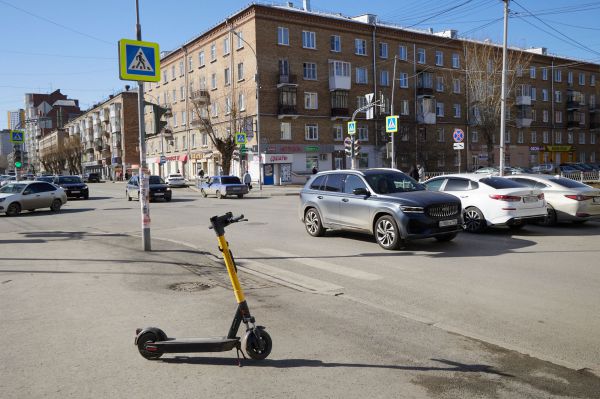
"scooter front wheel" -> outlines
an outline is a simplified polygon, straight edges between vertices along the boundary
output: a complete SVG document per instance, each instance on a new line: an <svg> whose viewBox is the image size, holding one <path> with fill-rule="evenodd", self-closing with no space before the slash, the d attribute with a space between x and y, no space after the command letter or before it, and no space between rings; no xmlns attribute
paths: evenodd
<svg viewBox="0 0 600 399"><path fill-rule="evenodd" d="M263 328L257 328L254 330L248 330L242 340L242 349L249 358L256 360L262 360L268 357L272 349L272 341L270 336Z"/></svg>
<svg viewBox="0 0 600 399"><path fill-rule="evenodd" d="M147 332L138 338L137 343L139 353L146 359L151 360L157 359L161 357L163 353L162 351L150 351L146 349L146 343L160 341L158 335L152 332Z"/></svg>

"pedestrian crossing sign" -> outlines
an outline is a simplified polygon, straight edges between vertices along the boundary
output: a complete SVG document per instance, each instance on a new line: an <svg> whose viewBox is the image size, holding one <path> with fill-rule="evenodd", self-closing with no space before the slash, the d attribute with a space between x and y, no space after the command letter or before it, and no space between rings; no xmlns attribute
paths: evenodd
<svg viewBox="0 0 600 399"><path fill-rule="evenodd" d="M348 127L348 133L349 135L353 135L356 134L356 121L349 121L347 125Z"/></svg>
<svg viewBox="0 0 600 399"><path fill-rule="evenodd" d="M119 71L121 80L129 80L155 82L160 81L160 62L159 47L158 43L131 40L122 38L119 42Z"/></svg>
<svg viewBox="0 0 600 399"><path fill-rule="evenodd" d="M398 116L387 116L386 119L386 132L389 133L394 133L398 131Z"/></svg>
<svg viewBox="0 0 600 399"><path fill-rule="evenodd" d="M20 130L11 130L10 133L10 139L9 141L14 144L23 144L24 142L24 131Z"/></svg>
<svg viewBox="0 0 600 399"><path fill-rule="evenodd" d="M235 141L236 145L245 145L247 142L247 138L246 133L242 132L238 132L235 136Z"/></svg>

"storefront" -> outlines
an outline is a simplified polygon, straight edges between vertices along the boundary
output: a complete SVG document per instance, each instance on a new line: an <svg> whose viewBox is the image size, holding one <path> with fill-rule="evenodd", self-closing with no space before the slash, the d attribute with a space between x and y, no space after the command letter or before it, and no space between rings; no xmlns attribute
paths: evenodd
<svg viewBox="0 0 600 399"><path fill-rule="evenodd" d="M292 166L294 158L294 154L262 154L262 158L261 162L263 167L263 183L266 185L281 185L290 184L292 181Z"/></svg>

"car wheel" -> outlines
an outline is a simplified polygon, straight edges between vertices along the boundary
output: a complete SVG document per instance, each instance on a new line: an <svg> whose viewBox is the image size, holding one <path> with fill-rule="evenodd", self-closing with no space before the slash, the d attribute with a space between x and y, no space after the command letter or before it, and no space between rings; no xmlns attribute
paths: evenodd
<svg viewBox="0 0 600 399"><path fill-rule="evenodd" d="M481 232L485 229L486 225L485 219L482 213L478 208L474 207L470 207L465 209L463 217L464 222L463 229L471 233L476 233Z"/></svg>
<svg viewBox="0 0 600 399"><path fill-rule="evenodd" d="M166 202L170 202L172 198L171 196L166 196L165 199Z"/></svg>
<svg viewBox="0 0 600 399"><path fill-rule="evenodd" d="M226 197L226 195L222 195L220 191L218 189L216 192L216 197L221 199L225 199Z"/></svg>
<svg viewBox="0 0 600 399"><path fill-rule="evenodd" d="M237 197L238 199L242 199L243 198L243 194L238 194Z"/></svg>
<svg viewBox="0 0 600 399"><path fill-rule="evenodd" d="M87 194L83 196L83 199L88 200L89 198L89 194Z"/></svg>
<svg viewBox="0 0 600 399"><path fill-rule="evenodd" d="M11 203L8 207L6 211L6 214L9 216L15 216L19 215L21 211L21 207L19 203Z"/></svg>
<svg viewBox="0 0 600 399"><path fill-rule="evenodd" d="M61 208L62 204L62 201L59 199L54 199L50 207L50 210L53 212L59 212Z"/></svg>
<svg viewBox="0 0 600 399"><path fill-rule="evenodd" d="M375 225L375 237L378 244L383 248L387 250L397 249L402 241L401 235L396 222L390 215L385 215L380 217L377 221Z"/></svg>
<svg viewBox="0 0 600 399"><path fill-rule="evenodd" d="M545 219L541 222L538 224L545 226L552 226L556 225L557 221L557 216L556 212L552 206L548 206L547 209L547 215Z"/></svg>
<svg viewBox="0 0 600 399"><path fill-rule="evenodd" d="M308 234L314 237L319 237L323 235L326 229L322 225L321 219L318 211L314 208L309 208L305 214L304 221L306 230Z"/></svg>
<svg viewBox="0 0 600 399"><path fill-rule="evenodd" d="M206 198L207 196L207 194L204 189L201 189L201 194L203 198Z"/></svg>
<svg viewBox="0 0 600 399"><path fill-rule="evenodd" d="M457 233L453 232L455 233L451 233L440 235L435 237L437 241L442 242L448 242L454 239L457 235Z"/></svg>

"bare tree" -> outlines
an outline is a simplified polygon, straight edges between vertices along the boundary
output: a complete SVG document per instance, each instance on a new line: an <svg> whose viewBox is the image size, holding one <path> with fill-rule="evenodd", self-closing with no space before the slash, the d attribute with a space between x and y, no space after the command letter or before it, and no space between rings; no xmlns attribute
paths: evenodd
<svg viewBox="0 0 600 399"><path fill-rule="evenodd" d="M82 167L81 163L82 155L82 147L81 142L79 136L71 136L64 139L63 147L65 155L67 166L70 174L82 174Z"/></svg>
<svg viewBox="0 0 600 399"><path fill-rule="evenodd" d="M502 48L495 45L464 41L466 85L469 110L469 123L476 126L482 140L486 146L489 164L495 164L493 151L495 142L499 142L500 134L499 134L501 110L502 66ZM518 80L518 71L527 70L533 54L522 51L508 50L507 55L506 103L507 111L514 103L513 93Z"/></svg>
<svg viewBox="0 0 600 399"><path fill-rule="evenodd" d="M0 170L6 171L4 170L8 169L8 159L6 155L0 155Z"/></svg>

